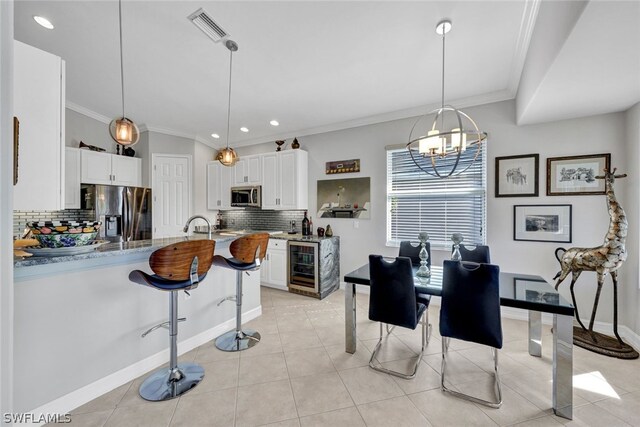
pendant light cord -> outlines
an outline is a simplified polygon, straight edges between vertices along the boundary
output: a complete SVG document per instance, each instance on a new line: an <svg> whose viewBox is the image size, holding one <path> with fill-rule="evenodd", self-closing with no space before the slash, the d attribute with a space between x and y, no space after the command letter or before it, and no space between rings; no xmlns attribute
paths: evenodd
<svg viewBox="0 0 640 427"><path fill-rule="evenodd" d="M124 89L124 82L123 61L123 57L122 24L121 1L119 0L119 31L120 51L121 85L121 89L122 111L122 117L125 118L125 112Z"/></svg>
<svg viewBox="0 0 640 427"><path fill-rule="evenodd" d="M444 90L445 82L445 37L444 28L443 26L442 43L442 78L441 99L441 107L444 108L444 96L445 88Z"/></svg>
<svg viewBox="0 0 640 427"><path fill-rule="evenodd" d="M227 122L227 131L226 135L227 149L229 148L229 142L230 120L230 108L231 98L232 76L232 68L233 54L233 50L229 48L230 54L229 78L228 97Z"/></svg>

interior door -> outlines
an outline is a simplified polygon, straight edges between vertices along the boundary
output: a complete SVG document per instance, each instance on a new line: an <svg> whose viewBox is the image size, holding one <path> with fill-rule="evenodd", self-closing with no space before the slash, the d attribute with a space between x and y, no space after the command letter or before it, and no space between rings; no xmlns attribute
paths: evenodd
<svg viewBox="0 0 640 427"><path fill-rule="evenodd" d="M152 158L153 168L153 178L152 182L154 238L179 236L184 234L182 229L190 215L191 209L191 156L185 155L166 155L154 154Z"/></svg>

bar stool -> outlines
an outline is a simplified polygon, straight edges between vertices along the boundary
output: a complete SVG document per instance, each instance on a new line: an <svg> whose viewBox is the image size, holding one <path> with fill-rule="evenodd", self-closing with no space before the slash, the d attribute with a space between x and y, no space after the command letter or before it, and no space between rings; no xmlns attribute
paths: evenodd
<svg viewBox="0 0 640 427"><path fill-rule="evenodd" d="M149 258L150 269L156 274L151 275L139 270L132 271L129 275L129 279L136 283L160 290L170 292L169 321L156 325L142 334L143 338L151 332L161 327L169 328L170 348L170 356L169 367L160 369L154 372L146 378L139 388L139 394L143 399L151 401L162 401L178 397L196 386L204 376L204 370L200 365L193 363L177 363L177 344L178 322L186 320L185 318L178 319L178 291L184 291L188 294L188 290L195 289L204 278L211 267L215 248L215 240L195 240L175 243L154 251Z"/></svg>
<svg viewBox="0 0 640 427"><path fill-rule="evenodd" d="M242 329L242 307L243 285L243 272L259 270L261 263L265 256L269 239L269 233L257 233L241 237L233 241L230 246L231 258L227 258L217 255L213 258L213 264L225 268L231 269L236 271L236 295L227 297L218 303L218 306L228 299L236 302L236 328L220 336L215 340L215 344L218 349L225 351L241 351L252 347L260 341L260 335L257 331L250 329Z"/></svg>

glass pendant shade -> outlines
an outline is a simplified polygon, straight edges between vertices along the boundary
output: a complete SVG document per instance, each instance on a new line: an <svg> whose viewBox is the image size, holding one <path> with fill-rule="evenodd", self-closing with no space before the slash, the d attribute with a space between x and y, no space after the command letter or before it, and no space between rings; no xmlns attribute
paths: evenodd
<svg viewBox="0 0 640 427"><path fill-rule="evenodd" d="M109 127L110 134L114 141L123 146L131 146L137 143L140 137L139 130L135 123L126 117L112 120Z"/></svg>
<svg viewBox="0 0 640 427"><path fill-rule="evenodd" d="M216 158L222 165L227 166L234 166L238 159L238 156L235 150L229 147L220 150L217 155Z"/></svg>

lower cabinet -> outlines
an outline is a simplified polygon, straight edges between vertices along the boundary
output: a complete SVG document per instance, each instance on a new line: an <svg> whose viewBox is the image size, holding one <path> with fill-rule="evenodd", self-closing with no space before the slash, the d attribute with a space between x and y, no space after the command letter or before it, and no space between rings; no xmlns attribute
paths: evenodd
<svg viewBox="0 0 640 427"><path fill-rule="evenodd" d="M278 239L270 239L265 260L262 263L260 275L262 285L283 290L287 290L287 241Z"/></svg>

